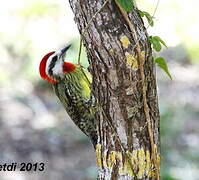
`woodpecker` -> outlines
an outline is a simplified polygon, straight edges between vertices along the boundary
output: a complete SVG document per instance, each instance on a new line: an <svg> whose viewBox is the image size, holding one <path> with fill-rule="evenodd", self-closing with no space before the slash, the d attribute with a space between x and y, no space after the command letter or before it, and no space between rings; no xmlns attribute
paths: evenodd
<svg viewBox="0 0 199 180"><path fill-rule="evenodd" d="M81 68L79 65L69 62L65 62L66 51L70 48L70 45L62 49L62 50L50 52L43 57L40 63L39 69L41 78L45 80L52 85L55 93L74 123L78 126L80 130L84 133L91 139L92 143L95 147L97 140L96 126L94 114L95 114L95 102L94 98L91 94L90 85L88 81L92 81L91 75L86 70Z"/></svg>

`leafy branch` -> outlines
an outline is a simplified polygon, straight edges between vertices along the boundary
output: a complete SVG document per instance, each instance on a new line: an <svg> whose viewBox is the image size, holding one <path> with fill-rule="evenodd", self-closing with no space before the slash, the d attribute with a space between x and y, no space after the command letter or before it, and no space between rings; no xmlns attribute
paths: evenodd
<svg viewBox="0 0 199 180"><path fill-rule="evenodd" d="M157 52L158 52L162 49L162 45L166 47L167 47L166 43L158 36L149 36L149 41L153 49ZM172 80L172 76L171 75L166 61L163 57L159 57L155 58L153 57L154 62L168 75L171 80Z"/></svg>
<svg viewBox="0 0 199 180"><path fill-rule="evenodd" d="M153 50L157 52L160 52L162 48L162 45L166 47L167 47L166 43L158 36L149 36L149 38L148 39L151 45ZM169 71L169 69L166 60L162 57L154 58L153 56L154 61L169 77L172 81L172 77ZM116 1L122 9L124 9L126 13L128 13L132 11L134 7L134 0L116 0ZM154 26L154 23L153 19L159 3L159 0L158 1L155 10L152 16L147 12L145 11L138 10L139 14L142 18L145 17L147 19L148 23L150 26ZM138 41L140 40L139 38Z"/></svg>

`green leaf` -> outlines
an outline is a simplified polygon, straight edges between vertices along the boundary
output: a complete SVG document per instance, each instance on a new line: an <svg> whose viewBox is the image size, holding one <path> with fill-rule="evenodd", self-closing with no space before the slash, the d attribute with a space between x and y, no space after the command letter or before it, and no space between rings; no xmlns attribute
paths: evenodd
<svg viewBox="0 0 199 180"><path fill-rule="evenodd" d="M133 0L116 0L119 4L127 13L133 10L134 5Z"/></svg>
<svg viewBox="0 0 199 180"><path fill-rule="evenodd" d="M157 65L162 69L164 70L171 80L172 80L172 77L169 71L168 66L165 59L163 57L159 57L154 60Z"/></svg>
<svg viewBox="0 0 199 180"><path fill-rule="evenodd" d="M158 52L161 50L161 46L160 41L152 36L150 36L149 39L150 43L151 43L154 50Z"/></svg>
<svg viewBox="0 0 199 180"><path fill-rule="evenodd" d="M138 10L139 13L141 17L144 17L145 16L144 11Z"/></svg>
<svg viewBox="0 0 199 180"><path fill-rule="evenodd" d="M148 22L150 26L153 26L154 24L153 18L148 12L139 10L139 13L141 17L145 17L144 16L146 17Z"/></svg>
<svg viewBox="0 0 199 180"><path fill-rule="evenodd" d="M155 39L159 41L160 43L166 47L167 47L166 43L158 36L153 36L153 39Z"/></svg>
<svg viewBox="0 0 199 180"><path fill-rule="evenodd" d="M161 50L162 45L165 45L163 46L167 47L166 43L158 36L150 36L149 39L150 43L151 43L154 50L158 52Z"/></svg>

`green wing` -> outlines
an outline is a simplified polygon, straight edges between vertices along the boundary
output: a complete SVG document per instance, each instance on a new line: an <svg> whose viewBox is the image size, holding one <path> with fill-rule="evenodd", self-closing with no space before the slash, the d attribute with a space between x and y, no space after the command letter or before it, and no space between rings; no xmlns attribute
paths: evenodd
<svg viewBox="0 0 199 180"><path fill-rule="evenodd" d="M90 84L92 80L90 73L77 67L75 71L76 72L66 74L59 82L58 84L53 85L54 89L54 90L60 101L63 105L65 109L73 121L86 135L90 137L93 143L94 144L95 144L97 139L96 132L96 127L94 113L95 115L95 102L93 98L93 96L91 96Z"/></svg>

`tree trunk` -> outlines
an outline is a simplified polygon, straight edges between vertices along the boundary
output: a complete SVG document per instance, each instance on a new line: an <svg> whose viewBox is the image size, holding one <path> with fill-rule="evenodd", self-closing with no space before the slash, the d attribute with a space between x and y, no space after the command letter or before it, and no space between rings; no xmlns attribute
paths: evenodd
<svg viewBox="0 0 199 180"><path fill-rule="evenodd" d="M114 1L102 0L69 0L70 4L75 15L75 20L77 24L85 46L90 64L89 70L93 76L92 91L98 102L98 111L96 115L98 134L98 143L95 148L96 152L97 164L99 168L98 179L103 180L115 180L119 179L132 180L140 179L147 180L159 180L160 157L159 152L159 114L157 96L156 82L154 70L154 64L151 58L152 54L146 30L136 7L128 14L120 8L118 4Z"/></svg>

